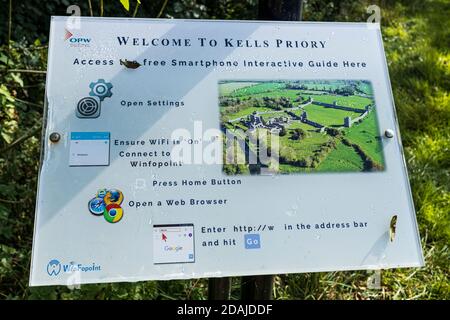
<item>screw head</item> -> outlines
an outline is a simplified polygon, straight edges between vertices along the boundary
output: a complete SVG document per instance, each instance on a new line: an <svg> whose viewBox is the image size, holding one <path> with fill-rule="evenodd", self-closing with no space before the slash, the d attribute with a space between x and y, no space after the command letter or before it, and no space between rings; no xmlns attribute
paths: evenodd
<svg viewBox="0 0 450 320"><path fill-rule="evenodd" d="M394 136L394 131L392 129L389 129L385 130L385 136L388 138L393 138Z"/></svg>
<svg viewBox="0 0 450 320"><path fill-rule="evenodd" d="M57 142L61 139L61 135L59 133L55 132L54 132L50 134L49 138L51 142L55 143Z"/></svg>

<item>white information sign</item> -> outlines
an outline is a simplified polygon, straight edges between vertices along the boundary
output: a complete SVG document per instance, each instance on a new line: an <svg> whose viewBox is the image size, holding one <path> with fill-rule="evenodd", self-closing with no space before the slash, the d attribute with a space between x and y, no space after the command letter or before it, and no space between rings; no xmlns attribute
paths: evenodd
<svg viewBox="0 0 450 320"><path fill-rule="evenodd" d="M96 18L81 18L78 30L71 28L67 17L52 17L46 89L46 121L38 190L30 285L43 285L192 278L423 266L423 260L416 220L400 139L380 31L378 24L348 23L247 22Z"/></svg>

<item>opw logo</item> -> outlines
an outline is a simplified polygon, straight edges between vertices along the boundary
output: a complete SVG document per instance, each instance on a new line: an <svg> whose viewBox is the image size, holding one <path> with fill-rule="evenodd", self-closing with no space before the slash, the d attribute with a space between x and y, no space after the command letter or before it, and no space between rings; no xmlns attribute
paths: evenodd
<svg viewBox="0 0 450 320"><path fill-rule="evenodd" d="M49 276L56 276L60 273L61 269L61 264L58 260L54 259L52 261L51 259L47 265L47 272Z"/></svg>
<svg viewBox="0 0 450 320"><path fill-rule="evenodd" d="M76 36L71 32L69 30L65 29L65 32L64 41L67 41L70 45L72 47L89 47L91 42L91 38L85 37L80 37Z"/></svg>
<svg viewBox="0 0 450 320"><path fill-rule="evenodd" d="M66 40L66 41L72 37L73 35L71 32L66 29L65 30L65 35L64 40Z"/></svg>

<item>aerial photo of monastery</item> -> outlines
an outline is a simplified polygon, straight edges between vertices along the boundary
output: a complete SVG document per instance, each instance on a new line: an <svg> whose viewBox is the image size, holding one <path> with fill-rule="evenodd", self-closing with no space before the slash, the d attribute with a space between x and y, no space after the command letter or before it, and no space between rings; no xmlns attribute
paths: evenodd
<svg viewBox="0 0 450 320"><path fill-rule="evenodd" d="M279 139L279 163L277 173L382 171L385 167L381 139L377 122L376 107L371 83L363 80L310 80L290 81L219 81L219 100L221 129L237 136L241 135L244 142L237 145L238 151L247 159L258 153L265 141L255 143L247 137L256 136L261 129L268 135L277 135ZM256 155L257 162L235 163L225 163L222 170L227 174L258 174L265 165ZM223 151L227 150L226 137Z"/></svg>

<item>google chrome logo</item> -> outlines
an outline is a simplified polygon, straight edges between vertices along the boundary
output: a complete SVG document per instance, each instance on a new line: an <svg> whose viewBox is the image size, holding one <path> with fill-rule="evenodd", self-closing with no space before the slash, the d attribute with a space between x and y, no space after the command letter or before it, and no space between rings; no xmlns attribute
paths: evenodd
<svg viewBox="0 0 450 320"><path fill-rule="evenodd" d="M106 221L110 223L117 223L122 219L123 215L123 210L121 204L124 198L123 194L120 190L114 189L100 189L96 194L88 203L90 213L96 216L103 216Z"/></svg>
<svg viewBox="0 0 450 320"><path fill-rule="evenodd" d="M114 204L111 204L107 205L104 212L104 216L105 220L111 223L115 223L121 220L121 219L123 215L123 209L119 206L121 205Z"/></svg>

